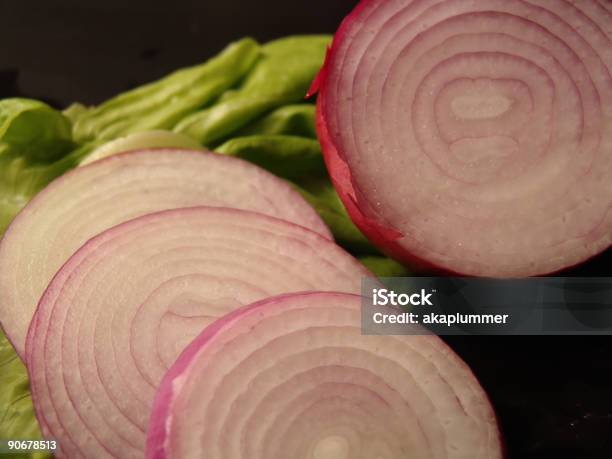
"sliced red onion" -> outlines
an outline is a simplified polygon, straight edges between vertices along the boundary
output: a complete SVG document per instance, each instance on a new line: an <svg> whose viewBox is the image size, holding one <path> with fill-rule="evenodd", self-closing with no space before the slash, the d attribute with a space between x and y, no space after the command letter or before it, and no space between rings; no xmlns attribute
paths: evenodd
<svg viewBox="0 0 612 459"><path fill-rule="evenodd" d="M163 375L179 354L206 326L239 306L282 293L312 290L359 292L361 278L368 274L361 264L328 239L303 227L257 213L225 208L200 207L166 211L141 217L119 225L90 240L70 258L55 277L41 299L28 334L26 354L35 409L44 437L56 439L61 449L57 456L65 458L143 458L145 433L156 389Z"/></svg>
<svg viewBox="0 0 612 459"><path fill-rule="evenodd" d="M302 293L267 299L236 311L211 325L189 345L164 377L156 396L147 438L146 459L186 459L204 457L211 459L361 459L446 458L494 459L502 457L500 437L493 411L484 392L467 366L436 336L363 336L360 329L360 296L335 293Z"/></svg>
<svg viewBox="0 0 612 459"><path fill-rule="evenodd" d="M288 184L262 169L243 161L221 155L176 149L155 149L117 155L75 170L56 180L27 205L8 229L0 245L0 323L19 354L23 356L27 329L41 295L53 276L65 261L87 240L108 228L136 217L160 210L202 205L230 207L255 211L297 223L318 232L331 239L331 233L312 208Z"/></svg>
<svg viewBox="0 0 612 459"><path fill-rule="evenodd" d="M344 21L336 35L325 66L314 85L320 89L318 104L318 129L327 164L337 190L356 224L378 245L401 260L456 273L499 277L526 276L553 272L577 264L609 247L612 236L612 21L612 11L607 1L519 0L364 0Z"/></svg>

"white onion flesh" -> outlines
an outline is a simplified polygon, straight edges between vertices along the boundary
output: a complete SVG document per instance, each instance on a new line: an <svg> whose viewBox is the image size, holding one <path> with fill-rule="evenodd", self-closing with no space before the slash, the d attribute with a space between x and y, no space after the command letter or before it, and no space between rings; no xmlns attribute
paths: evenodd
<svg viewBox="0 0 612 459"><path fill-rule="evenodd" d="M23 356L26 333L40 296L62 264L87 240L112 226L149 213L169 209L204 205L236 208L255 211L303 225L331 239L330 232L314 210L288 184L262 169L241 160L210 153L177 149L154 149L116 155L75 170L56 180L31 201L10 226L0 245L0 323L19 354Z"/></svg>
<svg viewBox="0 0 612 459"><path fill-rule="evenodd" d="M313 290L359 292L361 279L367 272L356 260L326 238L300 226L256 213L232 209L199 207L166 211L141 217L119 225L90 240L68 260L45 291L31 325L25 348L35 409L44 437L57 439L61 449L57 456L63 458L116 458L135 459L143 457L147 424L156 389L165 372L185 346L208 325L239 306L283 293Z"/></svg>
<svg viewBox="0 0 612 459"><path fill-rule="evenodd" d="M549 273L575 265L610 247L612 234L612 13L606 1L522 0L365 0L343 21L319 80L318 129L332 178L354 221L373 241L399 259L462 274L502 277L524 276Z"/></svg>
<svg viewBox="0 0 612 459"><path fill-rule="evenodd" d="M217 321L190 344L165 376L156 397L147 439L147 459L188 459L192 458L223 459L493 459L502 457L501 444L494 414L484 392L468 368L441 340L433 336L363 336L360 329L360 296L311 292L271 298L241 309Z"/></svg>

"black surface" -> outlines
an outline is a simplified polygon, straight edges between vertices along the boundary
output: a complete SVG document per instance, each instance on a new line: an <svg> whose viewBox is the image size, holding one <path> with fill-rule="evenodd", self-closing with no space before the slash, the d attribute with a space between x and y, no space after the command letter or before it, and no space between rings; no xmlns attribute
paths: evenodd
<svg viewBox="0 0 612 459"><path fill-rule="evenodd" d="M248 35L262 41L291 34L333 32L342 18L356 2L352 0L272 0L262 1L216 0L151 2L126 0L91 1L87 0L0 0L0 97L19 95L36 96L63 107L74 101L97 103L117 93L161 76L179 67L199 63L217 52L231 41Z"/></svg>
<svg viewBox="0 0 612 459"><path fill-rule="evenodd" d="M96 103L119 92L159 77L178 67L198 63L217 52L230 41L248 35L263 41L288 34L333 32L342 18L356 2L347 0L255 1L251 0L179 1L160 3L118 1L90 2L85 0L13 1L0 0L0 97L25 96L43 99L58 107L63 107L74 101ZM454 337L446 339L473 369L492 399L505 435L509 458L604 459L612 457L612 337ZM609 252L565 275L609 276L612 256Z"/></svg>

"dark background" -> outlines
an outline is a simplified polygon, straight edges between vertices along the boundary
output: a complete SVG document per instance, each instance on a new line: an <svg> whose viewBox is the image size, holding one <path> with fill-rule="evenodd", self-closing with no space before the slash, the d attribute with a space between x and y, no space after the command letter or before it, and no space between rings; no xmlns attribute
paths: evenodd
<svg viewBox="0 0 612 459"><path fill-rule="evenodd" d="M24 96L41 99L61 109L75 101L94 104L120 92L157 78L179 67L198 63L215 54L230 41L249 35L261 41L297 33L332 33L357 1L347 0L237 0L149 2L66 0L13 1L0 0L0 97ZM510 458L542 458L549 457L579 459L612 458L612 337L453 337L446 340L470 365L489 394L499 417ZM564 274L609 276L612 256L609 252L579 268Z"/></svg>

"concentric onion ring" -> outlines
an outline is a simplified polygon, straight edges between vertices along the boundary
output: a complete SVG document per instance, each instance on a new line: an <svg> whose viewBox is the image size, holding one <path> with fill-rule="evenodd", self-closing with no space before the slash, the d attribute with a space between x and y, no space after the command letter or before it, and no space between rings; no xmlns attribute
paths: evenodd
<svg viewBox="0 0 612 459"><path fill-rule="evenodd" d="M336 35L325 66L315 83L320 89L318 104L318 131L332 178L355 223L377 244L401 260L458 273L499 277L526 276L552 272L577 264L608 248L612 238L612 74L612 13L609 2L549 0L364 0L345 20Z"/></svg>
<svg viewBox="0 0 612 459"><path fill-rule="evenodd" d="M55 277L41 299L28 334L26 353L35 410L44 435L57 440L61 450L57 455L64 458L142 458L149 414L157 386L166 370L184 348L205 326L239 306L282 293L311 290L359 292L361 278L369 274L357 261L329 240L303 227L256 213L232 209L199 207L166 211L141 217L115 227L92 239L71 257Z"/></svg>
<svg viewBox="0 0 612 459"><path fill-rule="evenodd" d="M228 207L250 210L291 221L309 228L331 239L329 230L311 207L288 184L262 169L238 159L197 151L174 149L154 149L116 155L71 172L53 182L25 207L7 231L0 245L0 323L19 354L23 356L26 333L36 306L52 277L67 259L88 239L113 226L139 216L161 210L202 205Z"/></svg>
<svg viewBox="0 0 612 459"><path fill-rule="evenodd" d="M360 296L332 293L301 293L264 300L228 315L205 330L182 354L165 376L156 397L147 439L146 459L186 459L204 457L211 459L399 459L409 458L430 459L450 458L493 459L501 457L500 439L493 412L485 394L466 365L435 336L362 336L360 328Z"/></svg>

